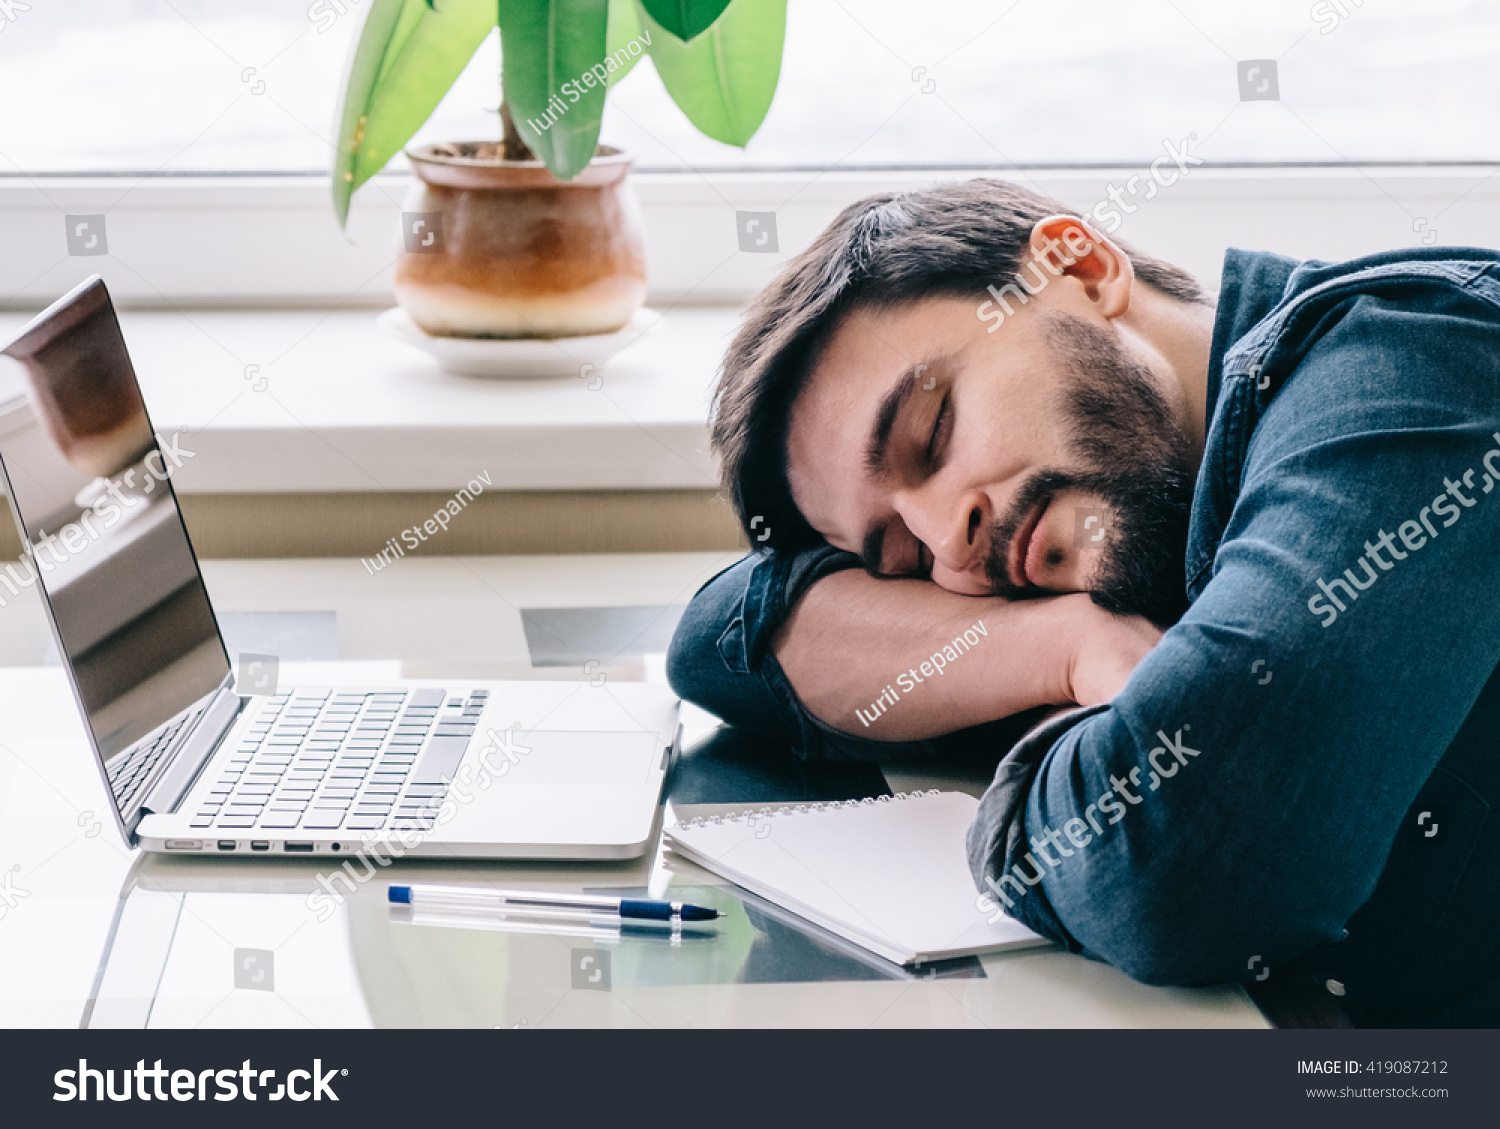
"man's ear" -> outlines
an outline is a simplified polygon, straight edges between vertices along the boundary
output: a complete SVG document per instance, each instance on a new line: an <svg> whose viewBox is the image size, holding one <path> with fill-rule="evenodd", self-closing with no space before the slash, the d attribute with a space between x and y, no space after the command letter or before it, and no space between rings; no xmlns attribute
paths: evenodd
<svg viewBox="0 0 1500 1129"><path fill-rule="evenodd" d="M1127 255L1090 224L1076 216L1061 214L1045 217L1034 226L1030 241L1031 255L1042 263L1052 274L1072 277L1081 284L1085 295L1103 317L1112 319L1123 315L1129 307L1134 278L1133 267Z"/></svg>

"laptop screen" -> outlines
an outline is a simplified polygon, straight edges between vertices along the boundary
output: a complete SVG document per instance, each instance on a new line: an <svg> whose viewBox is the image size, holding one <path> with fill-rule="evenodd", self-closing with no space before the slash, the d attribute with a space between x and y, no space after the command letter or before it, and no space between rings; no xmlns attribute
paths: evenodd
<svg viewBox="0 0 1500 1129"><path fill-rule="evenodd" d="M0 600L17 599L26 587L38 587L51 614L59 647L118 807L141 800L143 753L166 724L219 687L229 671L228 660L169 477L186 456L184 437L155 435L104 283L97 278L84 283L31 322L5 349L0 376L0 460L25 545L18 559L11 544L0 557Z"/></svg>

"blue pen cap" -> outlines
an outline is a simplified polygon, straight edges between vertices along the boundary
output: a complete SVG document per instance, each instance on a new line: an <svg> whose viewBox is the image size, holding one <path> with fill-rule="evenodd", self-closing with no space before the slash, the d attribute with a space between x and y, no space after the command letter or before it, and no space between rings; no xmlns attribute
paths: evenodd
<svg viewBox="0 0 1500 1129"><path fill-rule="evenodd" d="M391 885L388 889L388 899L390 903L411 904L411 888L408 886Z"/></svg>

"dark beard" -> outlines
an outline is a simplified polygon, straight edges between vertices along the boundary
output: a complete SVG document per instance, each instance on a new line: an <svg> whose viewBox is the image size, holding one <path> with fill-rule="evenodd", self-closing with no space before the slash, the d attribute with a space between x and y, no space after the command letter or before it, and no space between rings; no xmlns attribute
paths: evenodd
<svg viewBox="0 0 1500 1129"><path fill-rule="evenodd" d="M1186 541L1195 476L1190 442L1155 384L1151 371L1124 352L1112 334L1072 315L1048 312L1046 333L1069 372L1062 389L1063 408L1070 422L1070 441L1082 470L1040 470L1027 481L992 533L987 571L996 594L1017 598L1048 594L1030 584L1019 588L1009 580L1007 564L1015 535L1037 505L1070 488L1100 497L1111 512L1111 527L1089 595L1096 604L1112 612L1142 615L1163 627L1176 621L1187 607L1185 568Z"/></svg>

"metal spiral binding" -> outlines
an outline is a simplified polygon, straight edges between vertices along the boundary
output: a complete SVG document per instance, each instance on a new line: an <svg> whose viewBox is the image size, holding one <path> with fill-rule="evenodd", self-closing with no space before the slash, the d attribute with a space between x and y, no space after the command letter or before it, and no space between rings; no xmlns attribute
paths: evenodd
<svg viewBox="0 0 1500 1129"><path fill-rule="evenodd" d="M926 796L935 796L940 794L938 789L928 789L882 796L804 804L778 809L764 808L720 815L698 817L690 821L674 823L672 829L684 829L718 825L728 823L755 823L773 817L870 806Z"/></svg>

